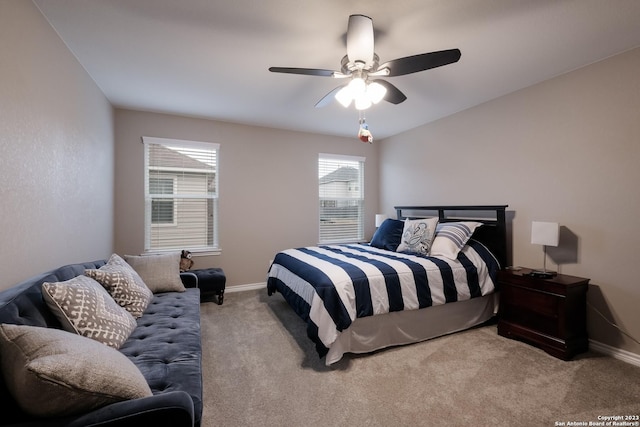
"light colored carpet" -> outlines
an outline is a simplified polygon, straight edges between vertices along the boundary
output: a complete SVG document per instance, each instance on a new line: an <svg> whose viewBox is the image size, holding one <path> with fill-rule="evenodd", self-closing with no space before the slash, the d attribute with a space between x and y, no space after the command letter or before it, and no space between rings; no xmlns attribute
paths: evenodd
<svg viewBox="0 0 640 427"><path fill-rule="evenodd" d="M481 327L421 343L389 349L366 355L349 355L330 367L326 367L306 335L305 325L290 308L279 293L269 298L262 290L226 294L223 306L211 302L201 304L204 383L204 404L203 427L218 426L556 426L560 423L598 421L598 416L640 415L640 368L593 352L586 353L569 362L559 360L534 347L498 336L495 325Z"/></svg>

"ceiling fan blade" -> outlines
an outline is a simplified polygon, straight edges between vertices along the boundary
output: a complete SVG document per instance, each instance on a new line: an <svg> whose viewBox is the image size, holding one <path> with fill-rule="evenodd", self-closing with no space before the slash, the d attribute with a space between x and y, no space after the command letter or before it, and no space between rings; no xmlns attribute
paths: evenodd
<svg viewBox="0 0 640 427"><path fill-rule="evenodd" d="M324 107L330 104L335 98L335 94L341 89L347 85L342 85L335 88L327 94L315 104L315 107L318 108Z"/></svg>
<svg viewBox="0 0 640 427"><path fill-rule="evenodd" d="M397 87L390 83L384 80L377 79L372 81L385 87L387 91L383 99L393 104L398 104L404 102L407 98Z"/></svg>
<svg viewBox="0 0 640 427"><path fill-rule="evenodd" d="M279 73L283 73L305 75L317 76L328 77L332 77L335 72L332 70L318 69L300 68L286 67L270 67L268 71Z"/></svg>
<svg viewBox="0 0 640 427"><path fill-rule="evenodd" d="M347 55L350 62L362 62L367 66L372 65L374 56L374 35L372 19L364 15L351 15L348 22L347 37Z"/></svg>
<svg viewBox="0 0 640 427"><path fill-rule="evenodd" d="M410 56L389 61L379 66L378 70L385 68L389 69L388 77L400 76L426 70L457 62L461 58L461 53L459 49L446 50L421 54Z"/></svg>

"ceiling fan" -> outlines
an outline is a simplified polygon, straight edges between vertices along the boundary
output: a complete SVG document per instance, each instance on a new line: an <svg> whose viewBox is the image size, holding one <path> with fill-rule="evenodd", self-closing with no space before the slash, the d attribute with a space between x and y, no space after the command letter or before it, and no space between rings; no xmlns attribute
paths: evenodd
<svg viewBox="0 0 640 427"><path fill-rule="evenodd" d="M378 77L392 77L410 74L454 63L460 59L461 53L459 49L454 49L425 53L396 59L380 64L378 55L374 51L374 35L372 18L364 15L356 14L349 17L346 40L347 54L342 58L340 71L317 69L285 67L269 67L271 72L349 79L349 82L337 87L322 98L315 106L320 107L327 106L335 97L343 106L347 107L354 101L356 109L363 110L382 100L395 104L399 104L408 99L397 87Z"/></svg>

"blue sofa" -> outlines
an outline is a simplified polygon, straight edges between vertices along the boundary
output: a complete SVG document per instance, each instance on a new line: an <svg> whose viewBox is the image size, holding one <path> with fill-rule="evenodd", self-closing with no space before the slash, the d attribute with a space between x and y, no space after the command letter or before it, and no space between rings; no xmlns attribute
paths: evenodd
<svg viewBox="0 0 640 427"><path fill-rule="evenodd" d="M0 398L3 408L0 418L0 425L25 426L67 426L71 427L102 426L200 426L202 411L202 384L200 318L200 295L195 276L187 272L180 275L187 290L183 292L168 292L155 294L131 335L119 350L137 366L149 385L153 396L117 402L85 414L61 418L36 418L23 412L9 393L3 379L0 385ZM0 293L0 323L18 324L61 329L61 325L50 311L42 297L41 286L43 282L61 282L83 274L85 269L95 269L104 265L106 260L64 266L25 281Z"/></svg>

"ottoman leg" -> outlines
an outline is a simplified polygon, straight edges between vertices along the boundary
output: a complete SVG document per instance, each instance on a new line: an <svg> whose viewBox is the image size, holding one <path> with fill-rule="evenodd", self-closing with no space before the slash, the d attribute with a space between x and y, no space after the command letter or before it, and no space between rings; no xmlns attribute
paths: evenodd
<svg viewBox="0 0 640 427"><path fill-rule="evenodd" d="M222 305L223 302L226 279L224 272L221 268L206 268L204 269L191 270L192 273L197 276L197 281L201 294L201 301L210 299L215 297L214 301L216 301L218 305Z"/></svg>

